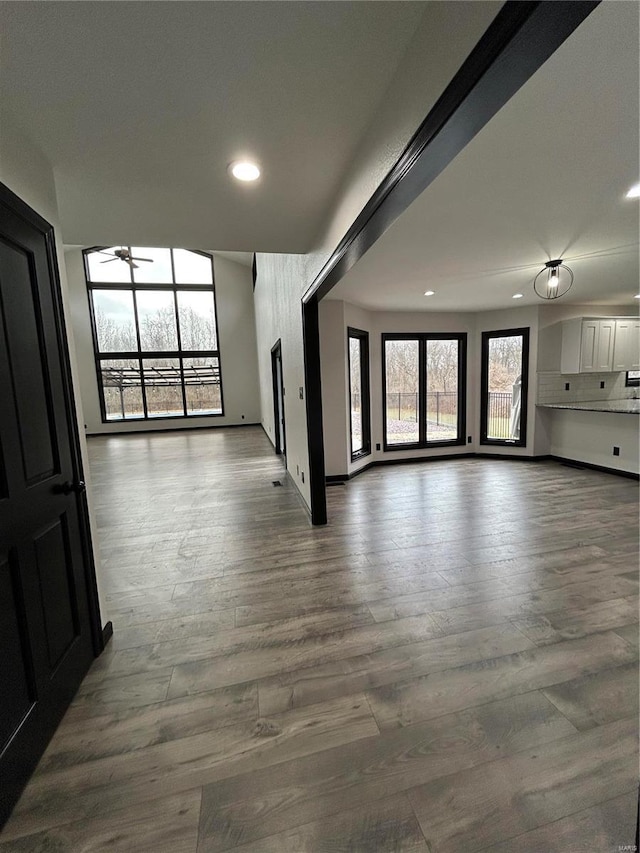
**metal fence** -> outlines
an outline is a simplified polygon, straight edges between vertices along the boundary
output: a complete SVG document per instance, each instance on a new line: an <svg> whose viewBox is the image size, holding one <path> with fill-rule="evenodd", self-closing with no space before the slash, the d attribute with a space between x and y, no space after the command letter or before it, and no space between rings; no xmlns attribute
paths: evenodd
<svg viewBox="0 0 640 853"><path fill-rule="evenodd" d="M427 414L427 421L436 424L451 424L457 417L457 392L427 392L426 398ZM391 392L386 395L387 407L387 417L401 421L418 421L419 414L418 407L418 393Z"/></svg>
<svg viewBox="0 0 640 853"><path fill-rule="evenodd" d="M510 429L510 422L512 410L512 401L513 397L512 393L506 392L490 392L489 396L487 432L489 438L506 439L511 438Z"/></svg>
<svg viewBox="0 0 640 853"><path fill-rule="evenodd" d="M488 433L491 438L510 438L510 421L512 410L512 394L508 392L490 392L488 404ZM427 421L438 425L443 424L448 425L454 422L457 417L457 392L428 392L426 396L427 412ZM391 392L386 394L386 404L387 418L402 421L411 421L418 422L418 393Z"/></svg>
<svg viewBox="0 0 640 853"><path fill-rule="evenodd" d="M387 393L386 398L387 417L399 420L414 421L418 422L418 397L417 393Z"/></svg>

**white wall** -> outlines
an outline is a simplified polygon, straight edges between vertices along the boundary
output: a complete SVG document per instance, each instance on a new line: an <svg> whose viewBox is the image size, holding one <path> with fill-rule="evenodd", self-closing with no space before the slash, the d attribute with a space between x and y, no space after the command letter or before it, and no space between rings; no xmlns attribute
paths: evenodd
<svg viewBox="0 0 640 853"><path fill-rule="evenodd" d="M251 269L224 257L214 256L214 274L225 416L221 417L199 417L189 422L166 419L159 420L103 424L101 417L90 320L88 297L81 250L76 248L65 251L69 283L70 315L77 347L79 370L78 378L84 413L84 422L87 434L130 432L145 430L162 430L209 426L216 427L260 422L259 388Z"/></svg>
<svg viewBox="0 0 640 853"><path fill-rule="evenodd" d="M98 547L89 468L86 444L82 427L83 421L78 366L69 306L70 302L63 248L60 241L60 231L56 192L52 167L36 146L18 130L9 114L3 111L0 117L0 181L17 195L54 227L59 271L68 342L68 346L80 439L80 447L89 508L90 524L93 533L92 540L99 597L103 622L106 621L105 597L100 588L100 560Z"/></svg>
<svg viewBox="0 0 640 853"><path fill-rule="evenodd" d="M638 430L640 418L635 414L624 414L567 410L551 410L550 443L550 453L555 456L637 474L640 473ZM613 456L613 445L620 447L620 456Z"/></svg>
<svg viewBox="0 0 640 853"><path fill-rule="evenodd" d="M254 295L262 425L275 446L275 436L271 362L271 348L281 339L283 377L285 392L286 455L287 469L308 507L310 507L309 473L305 392L301 297L308 283L312 281L327 257L326 253L302 255L262 254L258 256L258 279ZM299 388L303 388L303 400L299 394Z"/></svg>
<svg viewBox="0 0 640 853"><path fill-rule="evenodd" d="M349 414L347 401L349 397L348 357L344 312L345 303L341 301L325 301L319 304L321 376L323 395L323 430L325 454L325 472L327 476L344 474L347 470L347 461L350 457L350 433Z"/></svg>

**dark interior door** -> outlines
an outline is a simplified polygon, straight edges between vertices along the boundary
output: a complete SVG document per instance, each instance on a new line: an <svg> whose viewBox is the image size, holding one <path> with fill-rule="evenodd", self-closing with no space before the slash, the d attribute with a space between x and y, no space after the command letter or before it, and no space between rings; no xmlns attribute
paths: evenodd
<svg viewBox="0 0 640 853"><path fill-rule="evenodd" d="M86 518L75 430L71 417L71 401L51 227L5 188L0 186L0 826L4 823L94 657L96 603L89 600L96 583L88 559Z"/></svg>
<svg viewBox="0 0 640 853"><path fill-rule="evenodd" d="M281 344L279 340L272 350L272 374L274 401L274 415L276 439L276 453L286 456L286 439L284 405L284 391L282 361Z"/></svg>

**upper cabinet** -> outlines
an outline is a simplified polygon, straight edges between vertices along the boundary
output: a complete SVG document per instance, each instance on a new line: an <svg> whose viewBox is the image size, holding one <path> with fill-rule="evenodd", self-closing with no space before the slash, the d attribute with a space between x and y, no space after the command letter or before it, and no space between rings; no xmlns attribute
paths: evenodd
<svg viewBox="0 0 640 853"><path fill-rule="evenodd" d="M615 371L637 370L640 363L640 321L633 318L576 318L562 323L562 339L560 372L564 374L579 373L599 373Z"/></svg>
<svg viewBox="0 0 640 853"><path fill-rule="evenodd" d="M622 319L616 321L616 333L614 346L613 371L640 370L640 320L634 319Z"/></svg>

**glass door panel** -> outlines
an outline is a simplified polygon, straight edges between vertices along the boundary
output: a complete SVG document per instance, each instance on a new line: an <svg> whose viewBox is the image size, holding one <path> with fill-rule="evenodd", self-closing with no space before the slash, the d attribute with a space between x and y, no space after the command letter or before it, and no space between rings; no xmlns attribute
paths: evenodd
<svg viewBox="0 0 640 853"><path fill-rule="evenodd" d="M458 416L459 339L427 339L426 344L426 381L427 385L426 402L426 437L428 442L443 441L453 441L459 439Z"/></svg>
<svg viewBox="0 0 640 853"><path fill-rule="evenodd" d="M524 446L526 442L526 407L528 356L528 329L501 332L483 332L482 385L482 442Z"/></svg>
<svg viewBox="0 0 640 853"><path fill-rule="evenodd" d="M387 445L418 444L420 439L419 420L419 385L420 381L419 358L419 341L414 339L385 340L385 440Z"/></svg>

